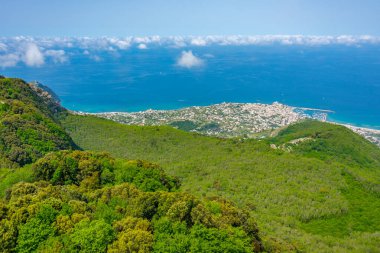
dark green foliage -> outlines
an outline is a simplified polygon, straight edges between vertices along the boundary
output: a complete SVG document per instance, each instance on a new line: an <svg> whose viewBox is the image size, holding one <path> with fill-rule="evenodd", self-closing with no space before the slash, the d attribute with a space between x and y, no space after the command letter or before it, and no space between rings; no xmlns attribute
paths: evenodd
<svg viewBox="0 0 380 253"><path fill-rule="evenodd" d="M100 153L84 151L60 151L48 154L32 165L32 169L34 173L34 177L38 180L45 180L50 182L54 185L66 185L73 184L87 188L98 188L102 185L110 185L123 183L125 182L132 183L140 189L144 191L156 191L158 190L173 191L178 189L180 184L177 178L169 176L158 165L139 160L133 161L128 161L122 160L115 162L115 160L106 153Z"/></svg>
<svg viewBox="0 0 380 253"><path fill-rule="evenodd" d="M195 122L187 120L183 120L185 121L175 121L169 124L172 126L179 129L186 131L190 131L195 129L200 126L198 125L200 124L196 124Z"/></svg>
<svg viewBox="0 0 380 253"><path fill-rule="evenodd" d="M198 129L200 132L205 131L210 131L208 130L216 131L220 128L219 127L218 123L212 122L204 125L203 125Z"/></svg>
<svg viewBox="0 0 380 253"><path fill-rule="evenodd" d="M159 190L172 191L178 189L180 185L179 181L177 178L166 175L164 171L158 165L138 160L137 161L121 162L119 167L115 173L116 175L116 182L121 183L125 182L132 183L140 189L144 191L155 191Z"/></svg>
<svg viewBox="0 0 380 253"><path fill-rule="evenodd" d="M37 180L45 180L50 182L55 185L59 184L60 185L71 184L82 185L86 187L95 188L108 183L113 183L114 179L113 171L114 169L114 159L105 153L96 153L80 151L61 151L59 152L51 153L36 162L33 166L34 173Z"/></svg>
<svg viewBox="0 0 380 253"><path fill-rule="evenodd" d="M64 149L70 149L74 147L72 140L61 127L54 116L62 110L58 105L53 105L48 103L50 100L37 93L26 83L19 79L4 78L0 80L0 167L7 166L17 167L33 162L48 152Z"/></svg>

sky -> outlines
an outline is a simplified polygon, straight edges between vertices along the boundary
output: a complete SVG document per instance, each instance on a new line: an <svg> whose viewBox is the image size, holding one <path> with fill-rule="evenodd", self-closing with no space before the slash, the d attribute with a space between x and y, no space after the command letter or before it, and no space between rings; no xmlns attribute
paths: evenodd
<svg viewBox="0 0 380 253"><path fill-rule="evenodd" d="M144 36L157 35L161 36L182 35L263 35L267 34L310 35L367 35L380 36L380 0L374 0L64 0L0 0L1 19L0 26L0 37L20 36L44 36L48 37L59 36L87 36L91 37L110 36Z"/></svg>

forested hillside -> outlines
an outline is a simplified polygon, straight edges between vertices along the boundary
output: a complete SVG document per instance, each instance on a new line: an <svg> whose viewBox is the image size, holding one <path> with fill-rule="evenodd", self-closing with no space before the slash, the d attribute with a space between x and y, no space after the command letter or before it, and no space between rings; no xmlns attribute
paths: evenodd
<svg viewBox="0 0 380 253"><path fill-rule="evenodd" d="M61 127L55 116L61 109L47 94L39 93L31 86L20 79L13 79L0 77L0 167L17 167L34 162L48 152L64 149L72 149L74 145L71 139Z"/></svg>
<svg viewBox="0 0 380 253"><path fill-rule="evenodd" d="M209 198L200 198L180 190L180 181L177 177L166 174L159 165L141 160L114 159L108 153L73 150L79 148L62 128L58 118L64 117L66 111L53 101L49 94L18 79L1 78L1 139L0 153L2 160L0 171L0 252L171 252L261 252L263 248L256 223L248 210L240 208L228 200L219 197Z"/></svg>
<svg viewBox="0 0 380 253"><path fill-rule="evenodd" d="M276 136L260 140L236 138L228 139L204 136L175 129L169 126L145 127L124 125L92 116L73 115L60 107L51 95L18 79L1 78L0 137L0 252L260 252L379 252L380 238L380 189L380 149L360 136L341 126L315 121L300 122L278 131Z"/></svg>
<svg viewBox="0 0 380 253"><path fill-rule="evenodd" d="M106 150L115 156L131 159L144 159L161 164L169 174L182 178L182 190L193 193L200 197L210 197L221 196L235 202L238 206L248 209L258 222L265 249L272 252L296 251L311 252L377 252L380 244L380 221L378 213L380 209L379 188L380 179L379 148L362 137L341 126L313 121L301 122L284 129L275 137L261 140L245 139L225 139L203 136L178 130L167 126L155 127L129 126L90 116L69 115L62 123L74 140L83 148L94 150Z"/></svg>

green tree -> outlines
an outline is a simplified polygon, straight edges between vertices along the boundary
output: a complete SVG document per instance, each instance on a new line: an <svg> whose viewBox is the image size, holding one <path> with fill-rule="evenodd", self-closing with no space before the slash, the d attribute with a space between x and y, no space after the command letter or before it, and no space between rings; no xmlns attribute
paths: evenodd
<svg viewBox="0 0 380 253"><path fill-rule="evenodd" d="M73 233L69 235L70 241L70 245L66 245L73 250L81 252L88 253L106 252L107 246L109 244L115 239L115 233L111 225L102 220L98 220L90 221L84 220L75 225Z"/></svg>

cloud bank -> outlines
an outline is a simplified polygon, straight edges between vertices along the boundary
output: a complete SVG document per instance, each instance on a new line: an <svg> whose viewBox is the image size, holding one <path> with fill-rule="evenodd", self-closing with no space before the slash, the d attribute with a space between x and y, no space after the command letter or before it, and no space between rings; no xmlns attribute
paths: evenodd
<svg viewBox="0 0 380 253"><path fill-rule="evenodd" d="M107 52L113 55L118 55L119 52L135 48L142 49L162 47L173 48L184 48L185 51L191 48L211 46L268 46L272 45L293 46L322 46L333 45L350 46L375 45L380 45L380 37L368 36L352 36L348 35L336 36L314 36L292 35L273 35L247 36L234 35L230 36L180 36L162 37L158 36L136 37L127 37L123 38L109 37L93 38L85 37L63 38L39 38L19 36L20 37L0 37L0 67L11 67L15 66L19 63L23 63L31 67L37 67L42 65L47 62L51 62L57 64L62 64L68 61L69 57L86 54L91 59L98 61L100 52ZM183 66L191 66L193 62L199 65L200 59L188 52L183 57Z"/></svg>
<svg viewBox="0 0 380 253"><path fill-rule="evenodd" d="M203 60L202 60L194 55L192 52L193 51L182 51L181 55L178 60L177 63L178 66L185 68L190 68L199 67L203 65L204 64Z"/></svg>

